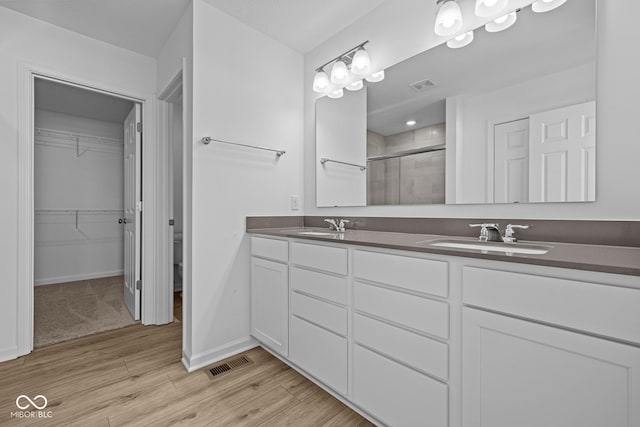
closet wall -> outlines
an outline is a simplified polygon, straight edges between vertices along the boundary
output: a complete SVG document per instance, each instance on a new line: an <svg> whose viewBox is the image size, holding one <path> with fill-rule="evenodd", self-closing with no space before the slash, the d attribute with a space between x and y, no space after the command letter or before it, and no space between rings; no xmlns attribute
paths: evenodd
<svg viewBox="0 0 640 427"><path fill-rule="evenodd" d="M35 201L35 286L123 274L123 227L118 221L122 217L124 184L123 179L123 124L92 119L40 109L35 110Z"/></svg>

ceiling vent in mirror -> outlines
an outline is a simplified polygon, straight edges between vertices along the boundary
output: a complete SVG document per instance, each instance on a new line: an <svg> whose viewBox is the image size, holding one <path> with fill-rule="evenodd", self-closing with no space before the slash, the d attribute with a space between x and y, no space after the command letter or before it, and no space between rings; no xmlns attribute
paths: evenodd
<svg viewBox="0 0 640 427"><path fill-rule="evenodd" d="M413 90L417 92L421 92L426 90L432 87L436 86L436 83L428 79L425 79L420 81L409 84L409 87L413 89Z"/></svg>

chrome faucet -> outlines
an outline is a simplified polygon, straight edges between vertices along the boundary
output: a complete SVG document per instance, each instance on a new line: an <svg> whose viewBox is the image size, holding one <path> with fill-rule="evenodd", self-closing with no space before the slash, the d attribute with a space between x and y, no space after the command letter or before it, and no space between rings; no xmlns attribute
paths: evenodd
<svg viewBox="0 0 640 427"><path fill-rule="evenodd" d="M508 224L505 229L504 238L503 236L503 241L507 243L513 243L517 242L517 238L515 235L514 229L527 229L531 226L527 225L509 224Z"/></svg>
<svg viewBox="0 0 640 427"><path fill-rule="evenodd" d="M344 219L337 220L335 219L325 219L324 221L328 223L331 230L332 226L334 230L338 232L345 232L346 230L345 225L351 221Z"/></svg>
<svg viewBox="0 0 640 427"><path fill-rule="evenodd" d="M513 243L517 242L517 238L515 235L514 229L527 229L531 226L527 225L508 224L505 229L504 238L501 234L499 228L499 224L495 223L482 223L480 224L470 224L470 227L481 227L481 233L480 231L479 241L485 242L489 241L498 242Z"/></svg>
<svg viewBox="0 0 640 427"><path fill-rule="evenodd" d="M482 223L480 224L469 224L470 227L481 227L480 235L479 237L479 241L484 242L490 241L497 242L503 242L503 239L499 230L499 224L495 223Z"/></svg>

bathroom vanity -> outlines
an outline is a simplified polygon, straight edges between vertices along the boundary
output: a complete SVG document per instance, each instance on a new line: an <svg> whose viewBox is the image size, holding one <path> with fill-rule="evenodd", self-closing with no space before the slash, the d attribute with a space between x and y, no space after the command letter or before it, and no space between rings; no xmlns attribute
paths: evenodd
<svg viewBox="0 0 640 427"><path fill-rule="evenodd" d="M553 244L545 255L515 254L433 246L430 242L442 240L443 236L357 230L338 234L315 228L251 230L251 332L262 345L339 399L378 424L394 426L472 427L555 426L640 426L640 248Z"/></svg>

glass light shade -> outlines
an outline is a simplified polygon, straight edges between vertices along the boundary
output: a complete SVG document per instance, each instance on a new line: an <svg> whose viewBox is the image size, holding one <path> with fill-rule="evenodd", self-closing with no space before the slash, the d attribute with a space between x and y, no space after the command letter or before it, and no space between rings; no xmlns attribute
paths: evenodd
<svg viewBox="0 0 640 427"><path fill-rule="evenodd" d="M476 0L475 7L475 14L479 17L489 17L494 16L504 10L507 6L508 0Z"/></svg>
<svg viewBox="0 0 640 427"><path fill-rule="evenodd" d="M338 60L333 66L331 72L331 82L338 84L343 84L347 83L349 76L349 72L346 65L342 60Z"/></svg>
<svg viewBox="0 0 640 427"><path fill-rule="evenodd" d="M342 88L335 88L337 89L333 89L327 92L327 96L330 98L335 99L340 98L343 96L344 92Z"/></svg>
<svg viewBox="0 0 640 427"><path fill-rule="evenodd" d="M436 18L434 31L436 35L443 36L451 36L459 31L462 26L462 14L459 5L453 0L449 0L442 4L437 14Z"/></svg>
<svg viewBox="0 0 640 427"><path fill-rule="evenodd" d="M409 126L415 126L417 122L414 120L408 120L407 122L406 120L406 125Z"/></svg>
<svg viewBox="0 0 640 427"><path fill-rule="evenodd" d="M316 73L314 77L313 86L313 91L320 93L324 93L329 88L330 82L327 73L321 70Z"/></svg>
<svg viewBox="0 0 640 427"><path fill-rule="evenodd" d="M359 75L364 75L368 73L370 66L370 58L367 51L363 48L360 48L355 54L352 61L351 68L352 73Z"/></svg>
<svg viewBox="0 0 640 427"><path fill-rule="evenodd" d="M534 12L541 13L550 11L559 7L564 4L567 0L538 0L532 4L532 9Z"/></svg>
<svg viewBox="0 0 640 427"><path fill-rule="evenodd" d="M363 82L362 80L358 80L356 81L351 83L344 87L348 90L351 91L357 91L363 88Z"/></svg>
<svg viewBox="0 0 640 427"><path fill-rule="evenodd" d="M515 11L500 17L486 24L485 27L486 31L491 32L497 32L502 31L510 27L515 23L517 19L516 13Z"/></svg>
<svg viewBox="0 0 640 427"><path fill-rule="evenodd" d="M372 82L373 83L382 81L385 77L385 73L384 70L379 70L381 71L376 72L365 78L368 82Z"/></svg>
<svg viewBox="0 0 640 427"><path fill-rule="evenodd" d="M466 46L470 44L474 38L474 34L472 30L468 32L460 35L446 42L449 48L461 48Z"/></svg>

